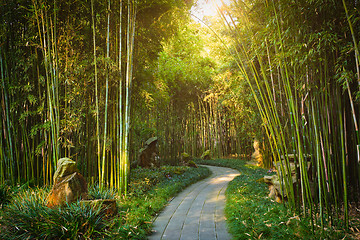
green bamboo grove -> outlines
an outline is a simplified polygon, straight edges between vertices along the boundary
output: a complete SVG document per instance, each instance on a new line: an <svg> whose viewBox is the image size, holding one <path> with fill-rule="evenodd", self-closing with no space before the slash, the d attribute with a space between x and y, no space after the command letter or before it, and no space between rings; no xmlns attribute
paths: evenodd
<svg viewBox="0 0 360 240"><path fill-rule="evenodd" d="M130 90L132 77L136 11L136 1L120 1L112 6L110 0L103 6L88 0L74 6L69 3L59 3L55 1L33 1L2 3L2 8L7 14L3 16L2 25L4 32L2 36L1 57L2 124L1 139L1 182L19 183L26 182L48 185L52 183L52 178L58 158L67 156L77 160L79 167L92 182L98 182L102 186L107 183L126 193L129 161ZM76 46L86 50L82 43L78 45L82 36L76 36L74 20L70 18L70 7L74 7L81 14L91 16L86 24L89 31L87 35L89 54L82 56L74 51ZM19 29L14 29L6 22L13 22ZM23 18L17 19L18 11L23 11ZM110 32L111 27L117 25L117 29ZM23 33L19 40L15 34ZM17 62L19 57L23 57L23 62ZM98 35L105 31L105 38ZM79 142L82 147L75 147ZM98 13L97 9L104 11ZM62 24L68 24L67 28ZM116 54L110 54L110 50ZM26 65L22 72L20 71Z"/></svg>
<svg viewBox="0 0 360 240"><path fill-rule="evenodd" d="M267 137L267 143L275 165L279 163L283 190L288 197L289 205L314 219L313 227L319 223L322 228L335 222L339 215L343 214L348 225L348 204L358 198L359 176L359 164L358 109L355 96L358 92L358 62L357 33L353 29L353 20L347 10L349 6L355 11L354 3L345 1L341 3L329 2L317 3L319 12L312 12L311 2L275 1L268 1L264 3L257 1L235 1L231 11L219 9L225 24L234 37L233 53L237 64L255 97ZM348 24L331 32L323 25L311 24L311 20L316 22L326 15L334 21ZM295 156L294 160L297 167L296 177L301 180L295 182L290 174L281 174L290 171L290 154ZM345 54L345 47L337 44L346 40L353 50ZM254 25L254 19L264 13L267 15ZM304 22L303 26L295 25L295 18L302 19L296 23ZM247 38L244 32L251 32L251 39ZM352 57L354 62L342 62ZM328 12L329 8L338 9ZM256 50L251 53L248 48ZM248 4L254 4L252 9Z"/></svg>
<svg viewBox="0 0 360 240"><path fill-rule="evenodd" d="M260 140L264 166L269 168L277 166L288 205L297 212L313 218L313 226L325 227L338 221L343 216L348 223L348 207L359 198L360 177L359 100L360 69L359 40L359 3L355 1L233 0L228 7L218 6L218 16L207 17L198 22L189 13L196 1L152 0L65 1L51 0L15 0L0 2L0 183L13 184L27 183L42 186L51 184L58 158L69 157L76 161L79 169L88 182L115 188L126 194L131 164L136 162L140 149L148 138L155 136L159 139L159 160L164 164L178 165L183 151L197 158L206 150L210 150L213 157L249 157L253 151L252 143L255 138ZM296 167L296 182L288 173L293 160ZM217 6L220 1L208 1Z"/></svg>
<svg viewBox="0 0 360 240"><path fill-rule="evenodd" d="M60 157L69 157L77 161L78 167L89 181L118 188L121 192L126 192L126 184L129 173L130 162L137 159L138 150L148 137L155 135L161 139L160 150L162 161L178 164L180 152L187 151L196 156L200 156L203 150L211 149L215 156L222 156L227 154L230 144L225 144L222 138L232 139L234 147L236 140L227 135L227 128L231 129L232 136L236 136L235 122L225 119L217 108L217 98L201 94L210 84L212 65L203 73L201 64L213 64L208 60L199 58L198 75L205 74L201 79L201 90L190 95L192 99L180 103L177 99L168 99L160 94L156 107L150 110L142 98L147 84L154 88L155 78L165 81L164 74L150 72L146 69L154 69L154 62L168 60L155 57L161 50L161 42L176 36L182 25L189 21L188 12L192 2L174 4L170 1L150 1L146 2L126 1L84 1L74 2L35 0L33 1L13 1L4 3L0 8L7 14L2 14L1 57L1 168L0 174L1 182L19 183L28 182L35 184L50 185L57 161ZM223 122L226 127L224 135L219 133ZM233 147L232 152L240 151L240 143L237 148ZM187 64L192 59L185 59L183 64ZM174 115L187 116L180 119ZM172 92L170 84L166 83Z"/></svg>

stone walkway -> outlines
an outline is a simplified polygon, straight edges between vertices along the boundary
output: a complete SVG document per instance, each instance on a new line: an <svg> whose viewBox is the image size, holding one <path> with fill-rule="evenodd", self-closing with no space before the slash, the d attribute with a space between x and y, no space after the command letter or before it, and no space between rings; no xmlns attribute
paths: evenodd
<svg viewBox="0 0 360 240"><path fill-rule="evenodd" d="M238 171L228 168L210 166L206 166L212 171L212 175L209 177L188 187L170 202L168 206L160 214L155 221L153 229L154 233L148 238L151 240L157 240L161 239L172 240L210 240L214 239L223 240L231 239L231 235L227 231L224 213L225 201L225 191L229 182L240 173Z"/></svg>

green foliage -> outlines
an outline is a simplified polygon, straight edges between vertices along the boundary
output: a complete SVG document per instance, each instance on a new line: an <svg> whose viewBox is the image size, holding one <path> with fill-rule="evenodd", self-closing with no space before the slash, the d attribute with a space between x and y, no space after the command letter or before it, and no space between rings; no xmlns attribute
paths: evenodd
<svg viewBox="0 0 360 240"><path fill-rule="evenodd" d="M201 35L195 27L190 25L189 26L185 25L179 29L179 32L164 45L164 50L159 55L157 74L157 77L163 81L168 90L167 89L170 101L174 101L178 110L185 109L188 104L192 102L196 103L198 98L203 92L207 90L212 81L212 76L214 64L210 58L204 57L202 55L204 42Z"/></svg>
<svg viewBox="0 0 360 240"><path fill-rule="evenodd" d="M354 16L359 16L355 9L357 4L351 1L291 1L287 0L271 1L248 0L246 1L235 1L228 10L219 9L223 14L230 15L221 19L227 23L226 34L231 41L225 43L230 55L234 56L235 62L229 66L237 65L239 77L239 81L245 80L249 87L250 96L254 98L262 123L256 131L262 130L261 138L266 137L264 141L267 166L284 160L280 166L283 170L289 167L289 153L299 156L293 161L299 163L298 174L301 183L294 184L290 176L283 179L290 206L298 211L308 212L316 218L312 225L319 221L322 228L334 216L343 216L347 223L348 215L348 199L358 200L358 190L348 191L359 186L359 137L358 130L359 120L356 114L360 106L354 103L354 97L359 90L354 81L359 75L358 57L355 39L359 39L359 32L351 29L355 21L344 8L349 5ZM317 197L311 197L311 185L316 186ZM306 169L309 160L312 165L312 175ZM341 85L347 94L340 94ZM338 211L343 206L344 212ZM313 204L319 204L317 209ZM311 159L304 157L310 155Z"/></svg>
<svg viewBox="0 0 360 240"><path fill-rule="evenodd" d="M122 218L118 218L117 226L120 232L129 233L130 235L122 236L131 239L145 239L147 234L149 234L151 230L151 224L154 214L158 212L166 205L168 201L178 193L191 184L200 180L210 175L210 172L208 168L201 167L197 168L179 167L166 167L158 171L162 174L172 174L171 178L166 177L163 175L163 180L149 188L147 192L141 195L133 194L129 194L130 197L121 201L120 206ZM142 181L136 180L143 183L144 186L148 180L144 179ZM130 228L132 229L131 234L125 230ZM144 188L138 183L140 190ZM136 189L135 193L139 192Z"/></svg>
<svg viewBox="0 0 360 240"><path fill-rule="evenodd" d="M5 206L10 203L13 196L12 195L11 188L8 186L4 184L1 184L0 187L0 207L1 209L4 205Z"/></svg>
<svg viewBox="0 0 360 240"><path fill-rule="evenodd" d="M227 201L225 210L229 226L229 230L233 235L235 239L329 239L341 239L349 237L346 231L344 231L344 222L338 222L331 227L322 230L318 222L312 232L311 222L309 218L300 214L292 212L287 203L281 204L274 201L267 196L269 192L266 184L256 181L269 173L266 170L249 164L245 160L233 159L218 159L209 161L199 160L199 163L233 168L239 171L240 175L230 182L226 192Z"/></svg>
<svg viewBox="0 0 360 240"><path fill-rule="evenodd" d="M137 196L140 196L148 191L161 182L165 181L166 179L170 179L175 176L180 175L189 170L189 168L187 167L162 166L160 169L146 169L139 167L131 171L129 188L130 190L130 194L133 194Z"/></svg>
<svg viewBox="0 0 360 240"><path fill-rule="evenodd" d="M89 191L89 195L91 199L115 199L116 195L118 194L116 189L108 188L102 188L98 185L100 184L95 183L90 186L88 190Z"/></svg>
<svg viewBox="0 0 360 240"><path fill-rule="evenodd" d="M119 106L118 92L120 86L125 87L120 81L120 73L125 76L127 12L127 5L123 0L122 19L119 19L120 11L119 1L110 0L111 10L107 10L108 2L94 1L94 35L92 29L91 1L86 1L14 0L1 3L0 30L0 53L1 57L0 88L1 95L6 97L0 99L1 113L1 128L6 130L1 133L0 176L0 181L11 180L13 184L23 177L27 180L36 179L40 183L49 184L57 159L53 156L59 147L58 157L74 156L86 178L95 173L86 170L92 169L97 173L98 163L92 160L98 155L96 144L98 135L102 143L104 139L103 134L107 125L107 134L104 148L106 153L104 168L112 164L111 156L118 157L117 148L118 117L117 110L125 105ZM131 99L138 105L130 109L136 109L131 115L151 104L151 92L143 86L153 79L150 70L162 48L161 42L170 38L177 32L180 25L187 16L186 12L193 1L182 1L164 0L160 1L148 0L146 1L132 1L137 3L134 61L134 80ZM96 40L98 87L97 97L95 95L93 36ZM137 129L136 122L130 131L131 135L136 135L136 130L144 127L149 130L141 132L141 137L152 135L155 126L142 126ZM106 36L107 29L109 29L110 41L109 58L105 57L107 51ZM107 107L105 106L106 84L107 75L110 90ZM141 140L137 139L134 145L129 146L129 151L137 152ZM119 72L119 42L122 42L122 68ZM102 125L96 134L96 118L97 114ZM99 98L99 112L95 108L95 98ZM108 121L105 121L105 107L109 109ZM119 36L119 27L122 21L122 40ZM148 96L149 103L143 103L143 95ZM108 12L110 17L109 28L107 22ZM131 154L130 157L136 158L136 154Z"/></svg>
<svg viewBox="0 0 360 240"><path fill-rule="evenodd" d="M48 193L48 190L38 189L33 189L29 188L18 193L18 194L8 206L1 211L1 225L6 226L7 231L1 231L0 236L1 239L52 239L86 239L93 238L97 236L107 236L106 226L103 215L99 211L95 211L88 206L79 203L75 203L63 208L50 209L45 206L44 201Z"/></svg>
<svg viewBox="0 0 360 240"><path fill-rule="evenodd" d="M50 209L45 206L45 200L49 192L49 189L20 187L10 204L0 210L0 226L6 228L6 231L0 231L0 239L7 239L145 239L151 228L151 222L155 214L165 206L169 199L189 185L208 176L211 172L206 168L170 167L166 166L159 169L135 169L132 179L134 183L130 189L131 193L125 198L120 198L117 204L119 209L118 214L110 218L103 215L100 209L95 210L89 205L82 204L77 202L61 208ZM98 185L92 185L89 189L89 195L94 198L99 199L119 199L119 197L114 189L108 188L100 189Z"/></svg>

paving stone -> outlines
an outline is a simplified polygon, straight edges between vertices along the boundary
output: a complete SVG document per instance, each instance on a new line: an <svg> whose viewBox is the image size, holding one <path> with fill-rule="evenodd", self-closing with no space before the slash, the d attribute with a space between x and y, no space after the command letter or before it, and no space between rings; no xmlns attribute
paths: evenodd
<svg viewBox="0 0 360 240"><path fill-rule="evenodd" d="M181 239L198 239L199 235L199 225L197 224L185 224L183 227L180 240Z"/></svg>
<svg viewBox="0 0 360 240"><path fill-rule="evenodd" d="M205 228L215 228L215 223L213 219L208 219L210 220L206 220L200 221L200 229Z"/></svg>
<svg viewBox="0 0 360 240"><path fill-rule="evenodd" d="M199 227L199 218L198 216L192 217L190 217L188 216L185 221L184 224L184 228L187 225L191 226L191 225L197 228Z"/></svg>
<svg viewBox="0 0 360 240"><path fill-rule="evenodd" d="M169 240L177 239L186 240L210 240L214 239L221 240L226 240L231 239L231 235L227 231L224 213L225 201L225 191L228 183L239 173L235 170L219 167L206 166L214 173L208 178L192 185L186 189L171 201L164 210L157 218L154 223L153 230L153 234L149 236L150 240L168 239Z"/></svg>
<svg viewBox="0 0 360 240"><path fill-rule="evenodd" d="M156 240L161 239L163 232L153 232L152 235L151 235L147 238L150 240Z"/></svg>
<svg viewBox="0 0 360 240"><path fill-rule="evenodd" d="M213 228L202 228L204 229L200 229L199 234L199 239L206 240L216 240L216 236L215 229Z"/></svg>

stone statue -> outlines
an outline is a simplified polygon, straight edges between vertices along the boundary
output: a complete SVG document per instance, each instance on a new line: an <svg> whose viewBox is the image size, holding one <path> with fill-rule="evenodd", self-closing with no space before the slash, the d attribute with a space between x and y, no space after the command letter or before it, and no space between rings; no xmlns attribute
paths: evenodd
<svg viewBox="0 0 360 240"><path fill-rule="evenodd" d="M139 150L138 166L145 168L155 167L159 167L160 165L160 163L158 157L157 143L158 141L157 137L152 137L145 142L145 146Z"/></svg>

